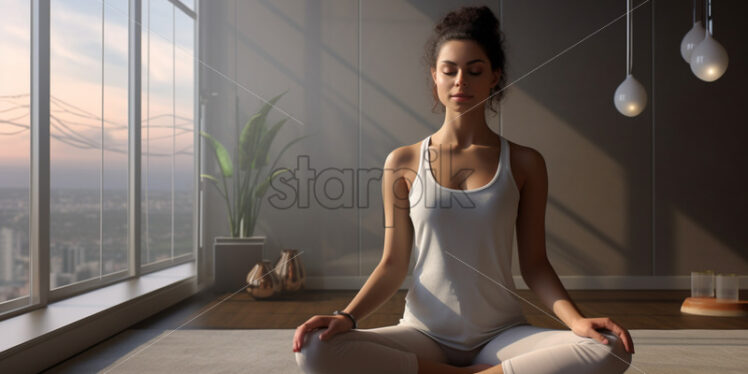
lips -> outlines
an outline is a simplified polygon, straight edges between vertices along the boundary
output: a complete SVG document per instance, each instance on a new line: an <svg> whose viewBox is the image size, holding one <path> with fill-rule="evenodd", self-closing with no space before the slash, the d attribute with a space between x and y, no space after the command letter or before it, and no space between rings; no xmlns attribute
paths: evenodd
<svg viewBox="0 0 748 374"><path fill-rule="evenodd" d="M450 98L452 100L455 102L462 103L470 102L472 97L472 96L464 94L458 94L454 95L451 95Z"/></svg>

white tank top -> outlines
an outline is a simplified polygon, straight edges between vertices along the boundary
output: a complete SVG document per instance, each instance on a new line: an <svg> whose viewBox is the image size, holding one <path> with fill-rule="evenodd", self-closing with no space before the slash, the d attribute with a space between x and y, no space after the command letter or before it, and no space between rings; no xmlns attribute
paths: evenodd
<svg viewBox="0 0 748 374"><path fill-rule="evenodd" d="M485 344L503 330L521 324L528 324L516 297L496 282L516 293L511 271L513 235L520 195L511 172L508 141L502 137L498 169L490 182L479 188L467 190L452 189L439 185L432 174L428 151L431 135L421 142L419 166L409 194L410 216L413 223L417 258L413 272L413 283L407 293L404 313L398 324L414 327L450 348L468 351Z"/></svg>

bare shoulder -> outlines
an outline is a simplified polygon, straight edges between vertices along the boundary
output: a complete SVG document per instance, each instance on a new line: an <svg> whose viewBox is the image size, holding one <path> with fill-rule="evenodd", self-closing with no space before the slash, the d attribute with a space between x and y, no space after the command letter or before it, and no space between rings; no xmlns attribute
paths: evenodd
<svg viewBox="0 0 748 374"><path fill-rule="evenodd" d="M391 151L388 155L385 162L385 169L394 172L394 179L404 178L406 180L409 190L417 173L419 158L420 142L414 144L401 146Z"/></svg>
<svg viewBox="0 0 748 374"><path fill-rule="evenodd" d="M539 173L547 173L546 169L545 160L541 153L532 147L526 146L507 140L510 145L510 158L511 166L518 188L521 190L528 176L536 175Z"/></svg>

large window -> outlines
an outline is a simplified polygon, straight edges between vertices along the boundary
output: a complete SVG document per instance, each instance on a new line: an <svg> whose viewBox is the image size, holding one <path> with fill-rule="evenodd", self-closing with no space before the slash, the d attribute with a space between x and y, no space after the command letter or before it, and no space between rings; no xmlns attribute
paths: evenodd
<svg viewBox="0 0 748 374"><path fill-rule="evenodd" d="M143 0L143 25L147 25L148 32L143 34L142 137L142 250L141 263L146 264L159 262L190 254L194 230L192 213L195 208L193 182L195 177L193 149L194 137L194 80L182 78L194 75L194 19L167 0Z"/></svg>
<svg viewBox="0 0 748 374"><path fill-rule="evenodd" d="M30 289L29 240L30 121L30 9L28 0L2 0L2 11L0 15L0 81L0 303L29 296Z"/></svg>
<svg viewBox="0 0 748 374"><path fill-rule="evenodd" d="M50 63L50 191L50 258L50 281L52 289L128 269L127 237L128 133L128 0L108 0L104 3L85 0L53 0L51 4Z"/></svg>
<svg viewBox="0 0 748 374"><path fill-rule="evenodd" d="M194 260L196 192L195 116L195 1L140 0L140 19L132 13L136 0L49 0L49 23L32 24L34 0L0 0L0 116L0 313L32 305L34 299L34 282L46 278L34 273L36 261L48 261L49 284L41 284L39 292L49 296L40 299L50 301L131 276ZM49 164L41 163L40 170L32 171L33 156L47 153L32 147L35 129L31 118L34 114L31 60L33 35L48 35L49 44L48 73L40 73L41 79L48 78L50 94L38 97L41 102L49 101ZM30 183L39 175L48 175L49 193L38 200L49 207L49 227L40 226L40 236L48 235L49 248L38 248L31 243L47 243L34 237L33 191L46 191ZM132 64L140 64L140 92L129 92L136 78ZM140 105L141 119L130 118L133 96ZM132 59L131 45L140 45L141 60ZM140 225L130 228L131 216L140 213ZM140 264L130 264L134 252L140 254ZM140 194L140 201L132 201L132 187ZM140 137L132 139L133 129L139 129ZM133 158L131 152L139 147L140 155ZM135 186L133 176L140 176L141 183ZM136 244L129 239L141 237ZM131 44L137 34L140 40ZM140 163L130 164L139 157Z"/></svg>

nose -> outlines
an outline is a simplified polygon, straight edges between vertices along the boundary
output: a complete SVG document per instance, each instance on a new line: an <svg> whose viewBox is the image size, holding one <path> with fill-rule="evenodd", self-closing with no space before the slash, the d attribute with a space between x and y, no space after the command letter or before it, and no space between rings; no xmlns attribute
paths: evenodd
<svg viewBox="0 0 748 374"><path fill-rule="evenodd" d="M466 83L465 74L465 72L461 70L457 75L456 81L455 82L457 86L461 86L464 87Z"/></svg>

